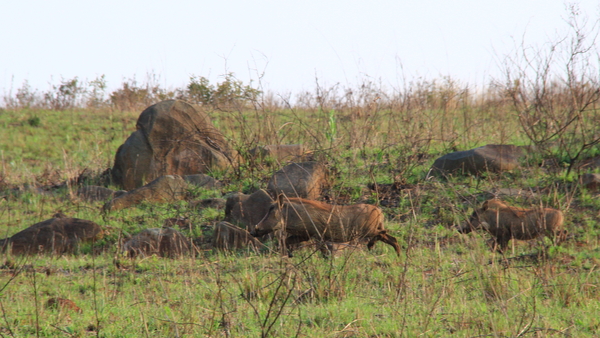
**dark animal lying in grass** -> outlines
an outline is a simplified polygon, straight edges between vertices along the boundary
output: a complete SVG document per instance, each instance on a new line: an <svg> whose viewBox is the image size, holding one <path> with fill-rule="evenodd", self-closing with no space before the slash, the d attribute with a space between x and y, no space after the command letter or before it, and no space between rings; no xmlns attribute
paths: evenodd
<svg viewBox="0 0 600 338"><path fill-rule="evenodd" d="M277 201L271 205L267 215L259 222L251 233L254 236L261 236L272 232L281 230L287 237L285 243L288 249L294 244L312 239L330 242L346 242L363 238L371 239L367 246L370 250L377 241L382 241L392 246L400 256L400 248L395 237L388 234L383 225L384 217L380 208L366 204L360 204L345 206L337 206L306 199L294 198Z"/></svg>
<svg viewBox="0 0 600 338"><path fill-rule="evenodd" d="M480 208L475 210L468 221L458 228L459 232L466 234L476 229L483 228L493 236L498 251L503 252L507 247L510 239L527 240L534 239L545 234L557 244L565 239L567 232L563 230L563 213L559 210L541 207L529 209L509 206L501 201L496 199L492 199L484 202Z"/></svg>

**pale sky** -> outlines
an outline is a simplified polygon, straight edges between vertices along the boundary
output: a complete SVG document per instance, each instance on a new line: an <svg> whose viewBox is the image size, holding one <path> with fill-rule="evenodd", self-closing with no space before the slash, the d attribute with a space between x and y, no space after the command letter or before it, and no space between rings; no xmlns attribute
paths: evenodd
<svg viewBox="0 0 600 338"><path fill-rule="evenodd" d="M397 88L402 79L451 77L469 83L485 83L490 76L498 76L500 57L514 50L514 41L520 42L524 36L528 44L543 44L566 31L567 4L561 0L415 0L278 1L211 1L45 0L0 0L0 96L20 87L25 79L37 90L45 90L62 79L91 80L104 73L110 89L118 88L124 79L134 78L145 83L148 72L159 76L161 86L184 87L192 75L205 76L215 83L225 72L232 72L245 83L264 74L262 81L264 88L277 93L296 92L315 89L315 77L321 84L351 86L366 78ZM599 17L600 0L580 0L581 13L593 21Z"/></svg>

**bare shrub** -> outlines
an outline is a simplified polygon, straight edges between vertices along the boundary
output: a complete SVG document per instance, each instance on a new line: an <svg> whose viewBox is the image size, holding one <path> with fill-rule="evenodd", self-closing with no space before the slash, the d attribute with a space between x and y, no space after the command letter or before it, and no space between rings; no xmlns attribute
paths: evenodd
<svg viewBox="0 0 600 338"><path fill-rule="evenodd" d="M29 85L28 81L24 81L21 87L17 89L16 93L13 95L12 90L5 94L3 98L6 108L11 110L34 109L59 110L80 109L99 109L108 107L108 103L105 92L106 88L106 83L105 76L103 75L91 81L81 81L76 77L72 79L61 79L58 84L50 84L50 89L44 92L40 93Z"/></svg>
<svg viewBox="0 0 600 338"><path fill-rule="evenodd" d="M20 88L18 88L14 96L12 94L12 88L8 94L3 95L3 99L5 103L5 107L10 110L28 109L37 107L40 104L41 98L37 91L30 86L27 80L25 80Z"/></svg>
<svg viewBox="0 0 600 338"><path fill-rule="evenodd" d="M107 83L106 82L105 75L101 75L95 79L88 82L88 87L85 93L85 108L94 110L99 109L105 108L110 104L106 96Z"/></svg>
<svg viewBox="0 0 600 338"><path fill-rule="evenodd" d="M548 155L554 155L568 165L568 173L578 160L589 155L600 141L600 114L597 109L600 101L599 54L595 45L600 29L598 20L590 26L586 18L582 18L578 8L571 4L567 24L570 31L544 46L527 46L523 41L517 51L503 60L504 73L503 88L518 116L521 128L531 142Z"/></svg>
<svg viewBox="0 0 600 338"><path fill-rule="evenodd" d="M80 106L80 101L85 90L81 84L77 77L69 80L62 79L58 85L51 85L51 89L44 93L45 106L52 110L58 111L71 109Z"/></svg>

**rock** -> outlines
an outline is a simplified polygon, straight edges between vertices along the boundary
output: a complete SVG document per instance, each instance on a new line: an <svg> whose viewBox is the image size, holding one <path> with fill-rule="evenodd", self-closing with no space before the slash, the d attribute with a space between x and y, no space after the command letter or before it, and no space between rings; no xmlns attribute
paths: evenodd
<svg viewBox="0 0 600 338"><path fill-rule="evenodd" d="M75 194L79 199L89 202L105 201L114 197L115 191L111 189L99 186L86 186L79 188Z"/></svg>
<svg viewBox="0 0 600 338"><path fill-rule="evenodd" d="M580 177L580 183L585 187L590 190L594 191L599 189L600 187L600 174L596 173L585 173L587 174L582 174Z"/></svg>
<svg viewBox="0 0 600 338"><path fill-rule="evenodd" d="M195 201L190 201L189 203L189 207L197 210L201 210L207 208L222 209L226 207L226 200L221 198L212 198L210 199L206 199Z"/></svg>
<svg viewBox="0 0 600 338"><path fill-rule="evenodd" d="M321 163L310 161L311 162L291 163L275 173L268 184L267 189L274 197L284 193L287 197L297 197L315 200L319 198L323 190L329 186L329 170Z"/></svg>
<svg viewBox="0 0 600 338"><path fill-rule="evenodd" d="M250 231L254 230L254 226L260 222L268 212L270 206L274 201L266 191L261 189L250 195L239 193L233 194L227 198L225 209L225 221L235 224Z"/></svg>
<svg viewBox="0 0 600 338"><path fill-rule="evenodd" d="M301 160L311 152L301 144L294 144L292 145L269 145L257 147L250 150L249 152L252 157L256 159L263 159L270 158L278 162L283 162L297 160Z"/></svg>
<svg viewBox="0 0 600 338"><path fill-rule="evenodd" d="M210 176L202 174L198 174L194 175L187 175L182 177L186 182L192 186L201 187L207 189L218 189L222 187L222 183Z"/></svg>
<svg viewBox="0 0 600 338"><path fill-rule="evenodd" d="M3 241L2 247L10 246L12 254L26 254L49 253L60 255L66 253L72 253L76 251L80 243L102 239L104 233L101 227L97 224L91 221L74 218L52 218L47 220L33 225L28 228L21 231Z"/></svg>
<svg viewBox="0 0 600 338"><path fill-rule="evenodd" d="M517 146L511 145L487 145L481 147L469 150L450 153L438 158L434 163L431 169L432 173L445 175L450 174L472 174L476 175L487 171L492 172L500 172L514 169L519 166L519 158L524 155L523 149Z"/></svg>
<svg viewBox="0 0 600 338"><path fill-rule="evenodd" d="M236 249L249 248L255 251L264 246L246 230L238 227L230 223L222 221L218 223L215 227L212 243L212 246L217 249L228 251Z"/></svg>
<svg viewBox="0 0 600 338"><path fill-rule="evenodd" d="M146 185L128 192L113 199L104 205L103 210L107 212L124 209L144 202L157 203L169 203L185 199L187 195L188 184L184 181L182 177L175 175L166 175L158 178Z"/></svg>
<svg viewBox="0 0 600 338"><path fill-rule="evenodd" d="M221 132L216 129L207 115L196 106L180 100L166 100L146 108L139 117L136 126L137 130L120 146L115 157L115 163L112 171L113 181L127 190L137 188L163 175L178 175L183 176L209 172L213 170L224 170L231 166L235 156Z"/></svg>
<svg viewBox="0 0 600 338"><path fill-rule="evenodd" d="M192 252L192 246L190 242L184 235L172 228L167 227L165 228L154 228L146 229L133 237L123 245L123 251L127 253L130 257L141 256L146 256L157 255L163 257L169 257L174 258Z"/></svg>

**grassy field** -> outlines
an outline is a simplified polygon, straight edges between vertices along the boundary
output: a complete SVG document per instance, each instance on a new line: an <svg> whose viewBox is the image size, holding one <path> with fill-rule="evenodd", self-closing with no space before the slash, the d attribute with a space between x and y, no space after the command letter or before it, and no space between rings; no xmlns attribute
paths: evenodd
<svg viewBox="0 0 600 338"><path fill-rule="evenodd" d="M100 211L102 204L81 202L71 196L82 173L87 173L88 183L99 183L96 177L111 165L117 148L135 128L137 113L79 110L59 111L25 110L0 110L0 232L7 237L60 211L69 216L91 220L110 228L110 234L98 243L81 247L78 254L59 257L2 255L0 271L0 336L81 337L242 337L414 337L418 336L511 337L569 337L596 336L600 328L600 249L600 198L577 184L578 168L568 173L557 142L523 163L523 168L508 173L453 178L449 180L425 179L430 166L437 155L491 143L531 144L508 108L457 105L444 109L376 107L337 109L326 107L284 108L210 111L213 121L242 155L255 145L304 143L314 150L316 158L327 162L337 174L329 194L335 202L352 203L362 199L381 206L386 213L386 226L399 240L403 249L400 259L387 245L379 244L371 251L352 250L330 260L307 248L290 258L268 251L258 254L242 251L226 254L206 250L195 257L128 259L118 251L122 238L150 227L161 227L165 218L186 216L198 227L190 236L208 235L210 225L223 218L223 211L209 209L197 213L184 203L147 205L103 215ZM528 242L512 241L510 250L503 256L486 247L487 233L458 234L452 227L462 222L495 188L527 189L533 196L502 198L513 204L527 206L542 204L564 210L570 240L556 247L547 238ZM228 184L219 191L194 191L196 198L219 197L229 192L263 188L277 165L254 163L240 165L239 170L214 174ZM82 311L46 306L49 299L58 297L74 301ZM367 189L368 183L397 184L402 188L389 193Z"/></svg>
<svg viewBox="0 0 600 338"><path fill-rule="evenodd" d="M324 86L317 80L315 90L295 95L270 93L240 82L231 72L215 84L193 75L185 88L163 89L152 75L146 84L126 79L120 88L108 93L104 75L92 81L65 79L40 92L26 83L4 95L0 113L0 238L8 237L59 212L98 223L109 232L102 240L80 246L76 254L60 256L14 256L0 252L0 337L508 337L598 337L600 330L600 195L580 185L579 175L600 170L590 164L600 156L600 66L596 39L600 25L589 23L572 6L566 18L570 29L544 45L517 44L514 54L497 57L503 79L492 79L485 88L468 86L446 77L437 80L397 78L393 89L367 76L357 86ZM112 166L116 150L136 128L135 121L142 110L151 104L176 97L202 106L236 151L245 159L229 171L209 173L225 184L220 190L191 190L194 199L222 197L231 192L249 193L264 187L281 164L251 160L248 150L260 145L302 143L332 170L332 188L324 192L330 203L349 204L361 201L381 206L386 216L385 226L401 245L401 257L381 242L372 251L348 250L331 259L310 248L298 251L292 258L281 256L272 242L260 254L243 250L227 253L204 249L197 254L176 259L153 257L132 259L120 252L124 239L147 228L161 227L166 218L187 216L196 227L184 233L194 239L211 237L211 227L223 218L224 211L209 208L198 212L183 201L170 204L144 204L117 212L101 213L103 202L89 203L75 199L74 191L86 183L113 187L105 171ZM455 230L480 204L502 188L522 189L526 194L499 197L510 204L523 207L546 206L563 210L569 237L559 247L546 238L529 241L511 241L504 255L491 250L486 243L491 236L481 231L463 235ZM512 144L531 147L520 168L504 173L453 177L447 180L427 176L434 159L449 152L469 149L487 144ZM55 306L58 298L73 301L76 306Z"/></svg>

